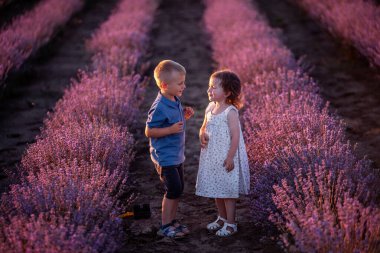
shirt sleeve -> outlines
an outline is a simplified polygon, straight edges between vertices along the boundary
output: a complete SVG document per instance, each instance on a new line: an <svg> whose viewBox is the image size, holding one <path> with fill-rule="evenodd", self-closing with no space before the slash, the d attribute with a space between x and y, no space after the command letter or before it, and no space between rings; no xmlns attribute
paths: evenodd
<svg viewBox="0 0 380 253"><path fill-rule="evenodd" d="M166 118L165 115L162 110L161 111L159 107L153 107L155 108L151 108L148 113L148 118L146 122L146 123L149 128L153 128L162 126L165 121Z"/></svg>

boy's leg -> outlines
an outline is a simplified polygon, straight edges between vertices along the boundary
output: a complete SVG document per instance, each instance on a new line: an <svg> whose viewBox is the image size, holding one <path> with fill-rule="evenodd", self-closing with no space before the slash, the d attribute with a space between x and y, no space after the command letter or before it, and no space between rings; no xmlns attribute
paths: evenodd
<svg viewBox="0 0 380 253"><path fill-rule="evenodd" d="M175 214L178 204L179 199L169 199L164 196L162 203L162 224L165 225L169 223L174 219L173 216L173 212L175 218Z"/></svg>
<svg viewBox="0 0 380 253"><path fill-rule="evenodd" d="M176 215L178 207L179 201L179 199L176 199L173 201L173 205L171 215L170 214L171 221L175 219L176 219Z"/></svg>
<svg viewBox="0 0 380 253"><path fill-rule="evenodd" d="M179 166L171 166L167 167L162 168L161 178L165 185L166 191L162 203L162 224L164 225L170 223L175 218L178 206L179 198L182 193L183 188L182 186L181 177L178 172L177 167Z"/></svg>
<svg viewBox="0 0 380 253"><path fill-rule="evenodd" d="M179 196L175 201L172 212L172 217L171 215L173 226L175 227L185 234L189 234L190 232L186 225L182 224L177 220L176 219L176 215L180 199ZM178 173L179 178L178 185L179 192L177 192L177 195L180 196L182 195L184 188L184 176L183 178L184 171L183 164L180 164L176 169Z"/></svg>
<svg viewBox="0 0 380 253"><path fill-rule="evenodd" d="M183 168L184 167L183 164L181 164L176 168L178 173L179 179L180 189L181 195L184 189ZM174 204L173 207L171 216L172 220L176 219L176 214L178 209L179 201L179 197Z"/></svg>

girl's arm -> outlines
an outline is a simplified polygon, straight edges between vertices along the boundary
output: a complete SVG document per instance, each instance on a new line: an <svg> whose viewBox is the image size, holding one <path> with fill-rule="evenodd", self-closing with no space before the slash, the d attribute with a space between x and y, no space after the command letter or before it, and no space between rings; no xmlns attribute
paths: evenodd
<svg viewBox="0 0 380 253"><path fill-rule="evenodd" d="M199 137L201 144L201 148L205 148L207 144L208 140L208 136L206 135L205 130L207 123L207 118L205 114L204 120L199 132Z"/></svg>
<svg viewBox="0 0 380 253"><path fill-rule="evenodd" d="M208 142L208 137L205 132L205 130L207 123L207 114L213 107L214 103L212 101L207 107L205 111L205 113L204 120L199 132L199 137L201 144L201 148L205 148Z"/></svg>
<svg viewBox="0 0 380 253"><path fill-rule="evenodd" d="M238 114L236 110L230 110L227 115L228 125L230 133L231 138L231 142L229 150L227 154L226 161L225 159L224 166L226 167L227 171L229 171L233 170L234 166L233 159L236 153L239 144L240 134L240 125L239 118Z"/></svg>
<svg viewBox="0 0 380 253"><path fill-rule="evenodd" d="M204 120L200 129L200 130L204 131L207 124L207 118L205 114L204 119Z"/></svg>

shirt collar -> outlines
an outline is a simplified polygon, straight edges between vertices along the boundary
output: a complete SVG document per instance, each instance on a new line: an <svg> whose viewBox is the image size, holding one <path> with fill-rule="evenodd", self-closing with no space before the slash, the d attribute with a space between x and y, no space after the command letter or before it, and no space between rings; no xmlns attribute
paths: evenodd
<svg viewBox="0 0 380 253"><path fill-rule="evenodd" d="M180 103L180 101L178 97L176 95L175 98L176 101L173 101L169 99L162 95L160 91L158 93L158 99L160 99L165 105L173 107L178 108L178 106Z"/></svg>

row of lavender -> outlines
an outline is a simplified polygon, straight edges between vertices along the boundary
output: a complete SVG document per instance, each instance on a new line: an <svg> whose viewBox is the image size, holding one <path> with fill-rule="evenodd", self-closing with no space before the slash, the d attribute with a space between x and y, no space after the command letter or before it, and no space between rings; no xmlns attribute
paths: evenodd
<svg viewBox="0 0 380 253"><path fill-rule="evenodd" d="M37 142L29 146L21 161L20 172L21 184L11 185L11 190L2 197L1 211L5 215L1 218L0 239L0 252L115 252L124 236L121 223L115 216L125 210L126 203L120 203L120 197L126 198L128 167L133 155L133 138L128 130L134 121L146 80L134 72L142 67L142 57L146 50L148 38L148 34L156 7L155 0L122 0L112 15L99 29L87 44L89 50L94 54L92 72L81 72L79 81L73 81L72 86L65 92L64 96L56 105L53 113L49 114Z"/></svg>
<svg viewBox="0 0 380 253"><path fill-rule="evenodd" d="M322 0L293 0L302 7L314 18L320 21L329 29L331 33L339 36L346 40L355 47L375 65L380 66L380 8L372 1L365 1L361 0L357 1L347 0L340 1Z"/></svg>
<svg viewBox="0 0 380 253"><path fill-rule="evenodd" d="M16 18L10 25L5 27L0 33L0 81L6 78L8 73L12 70L20 67L28 57L51 39L58 28L66 23L74 13L80 10L84 4L84 0L67 0L63 1L59 0L43 0L30 11Z"/></svg>
<svg viewBox="0 0 380 253"><path fill-rule="evenodd" d="M248 0L206 0L207 9L204 15L204 21L212 39L213 57L220 68L227 67L237 72L244 83L245 109L243 114L244 132L251 167L252 183L251 204L253 221L258 225L278 228L282 233L282 239L287 249L304 252L378 252L380 248L379 240L380 232L380 211L378 204L380 194L378 188L379 178L371 168L370 161L355 157L352 145L346 141L343 122L335 115L329 114L328 107L318 95L318 86L302 70L290 51L279 41L277 32L270 28L265 20Z"/></svg>

